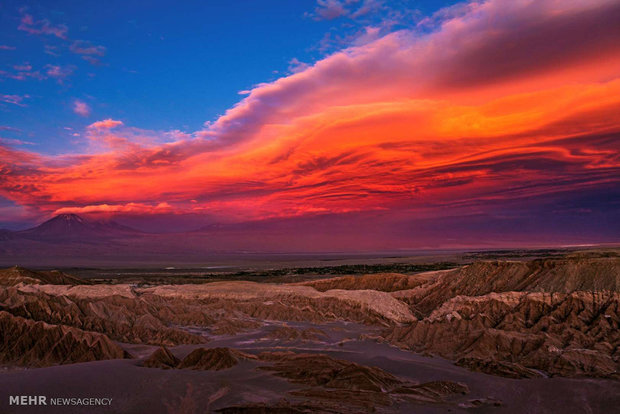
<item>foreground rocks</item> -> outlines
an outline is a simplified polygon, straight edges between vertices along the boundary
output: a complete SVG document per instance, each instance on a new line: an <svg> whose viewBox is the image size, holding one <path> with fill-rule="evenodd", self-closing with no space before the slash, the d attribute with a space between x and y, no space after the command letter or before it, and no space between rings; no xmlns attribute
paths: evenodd
<svg viewBox="0 0 620 414"><path fill-rule="evenodd" d="M217 347L219 348L199 348L193 351L188 355L178 364L177 368L182 369L207 370L220 370L230 368L238 364L240 360L247 359L257 359L254 356L227 348Z"/></svg>
<svg viewBox="0 0 620 414"><path fill-rule="evenodd" d="M465 384L446 381L440 381L417 384L403 380L379 368L366 366L320 354L264 353L259 355L259 360L272 361L272 365L262 366L258 369L269 371L294 383L306 387L289 393L293 396L307 399L306 406L300 405L294 408L302 412L361 412L374 411L381 407L393 406L405 401L430 404L439 404L448 401L451 396L469 394L469 390Z"/></svg>
<svg viewBox="0 0 620 414"><path fill-rule="evenodd" d="M406 382L379 368L365 366L355 363L319 354L299 354L283 352L259 354L259 360L274 361L274 365L259 367L293 382L313 387L342 390L351 393L365 393L368 401L373 400L378 403L387 403L390 395L405 395L410 398L432 402L437 402L446 396L454 394L466 394L470 391L464 384L445 382L432 382L421 384L414 384ZM295 393L299 395L324 395L319 390L309 389Z"/></svg>
<svg viewBox="0 0 620 414"><path fill-rule="evenodd" d="M285 400L272 405L258 404L229 407L218 412L317 412L350 413L380 410L380 407L391 407L406 401L410 403L440 404L449 403L452 397L469 394L469 388L464 384L447 381L438 381L423 383L414 383L397 377L379 368L366 366L321 354L301 354L290 352L264 352L257 355L248 354L229 348L199 348L193 351L180 362L166 348L159 348L143 362L143 366L169 369L176 364L176 369L213 370L229 369L243 360L252 361L257 370L269 372L294 384L303 387L288 392L289 396L297 401L292 404Z"/></svg>
<svg viewBox="0 0 620 414"><path fill-rule="evenodd" d="M168 348L162 346L154 352L144 361L143 360L142 366L149 368L154 368L171 369L175 368L180 364L180 360L173 355Z"/></svg>
<svg viewBox="0 0 620 414"><path fill-rule="evenodd" d="M176 369L209 370L214 370L216 371L230 368L238 364L240 360L256 360L257 357L233 349L221 347L211 348L198 348L194 350L181 360L177 358L165 347L160 347L147 358L143 361L142 366L149 368Z"/></svg>
<svg viewBox="0 0 620 414"><path fill-rule="evenodd" d="M42 322L37 322L12 315L6 312L0 311L0 362L6 364L12 364L29 367L39 367L110 359L131 358L129 354L124 351L104 334L83 331L75 328L59 325L52 325Z"/></svg>

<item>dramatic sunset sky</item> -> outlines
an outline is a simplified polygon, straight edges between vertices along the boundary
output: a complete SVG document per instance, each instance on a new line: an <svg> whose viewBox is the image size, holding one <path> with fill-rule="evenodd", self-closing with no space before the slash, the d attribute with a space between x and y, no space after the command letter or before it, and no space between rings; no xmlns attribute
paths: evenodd
<svg viewBox="0 0 620 414"><path fill-rule="evenodd" d="M296 234L352 230L351 246L374 247L386 242L395 248L507 244L576 244L620 241L620 0L495 0L463 2L420 0L302 0L214 1L74 1L34 2L0 1L0 228L22 229L61 213L111 217L147 231L184 231L219 223L238 223L235 231L242 233L242 223L292 223L288 228Z"/></svg>

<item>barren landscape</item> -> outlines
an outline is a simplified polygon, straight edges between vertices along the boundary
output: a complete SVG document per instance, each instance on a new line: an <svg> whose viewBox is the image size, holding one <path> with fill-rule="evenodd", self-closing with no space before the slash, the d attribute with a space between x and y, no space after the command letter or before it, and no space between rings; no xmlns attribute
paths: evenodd
<svg viewBox="0 0 620 414"><path fill-rule="evenodd" d="M0 414L285 414L432 413L620 414L620 0L445 0L79 1L1 0L0 13Z"/></svg>
<svg viewBox="0 0 620 414"><path fill-rule="evenodd" d="M462 255L458 260L471 262L439 270L393 273L371 272L382 267L364 265L369 274L357 274L350 265L327 268L277 269L240 273L228 281L225 274L194 276L192 284L184 284L179 270L165 284L165 272L133 271L130 284L125 276L111 280L107 269L85 271L89 278L80 278L61 271L8 268L0 272L1 389L9 395L97 396L113 398L112 412L195 413L239 413L478 412L609 412L620 404L619 302L620 260L617 249L565 251L548 258L523 258L523 252L512 252L512 259L484 259L493 253ZM14 407L1 400L1 412L37 412L37 407ZM82 407L47 407L48 412L84 412ZM396 268L413 270L412 265L391 263ZM92 408L104 413L104 406Z"/></svg>

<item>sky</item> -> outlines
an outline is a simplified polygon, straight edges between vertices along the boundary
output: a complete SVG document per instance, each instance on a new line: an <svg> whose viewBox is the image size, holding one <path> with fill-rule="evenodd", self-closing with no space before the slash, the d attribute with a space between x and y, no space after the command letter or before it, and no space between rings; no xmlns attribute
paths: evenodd
<svg viewBox="0 0 620 414"><path fill-rule="evenodd" d="M344 232L348 227L395 247L445 247L489 243L563 244L615 242L620 234L620 0L494 0L478 1L366 0L268 1L188 1L30 2L0 1L0 228L22 229L61 213L113 218L149 231L184 231L219 223L292 223L295 231L322 231L327 241L326 223L336 222Z"/></svg>

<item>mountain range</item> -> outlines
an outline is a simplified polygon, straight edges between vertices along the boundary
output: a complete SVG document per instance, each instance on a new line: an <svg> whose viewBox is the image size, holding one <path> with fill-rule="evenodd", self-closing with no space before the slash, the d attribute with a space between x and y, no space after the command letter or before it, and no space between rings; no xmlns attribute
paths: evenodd
<svg viewBox="0 0 620 414"><path fill-rule="evenodd" d="M45 222L32 228L20 231L1 230L0 235L0 240L25 239L47 241L84 241L96 239L98 240L119 237L133 236L143 234L140 231L120 224L113 221L101 221L88 219L75 214L60 214Z"/></svg>

